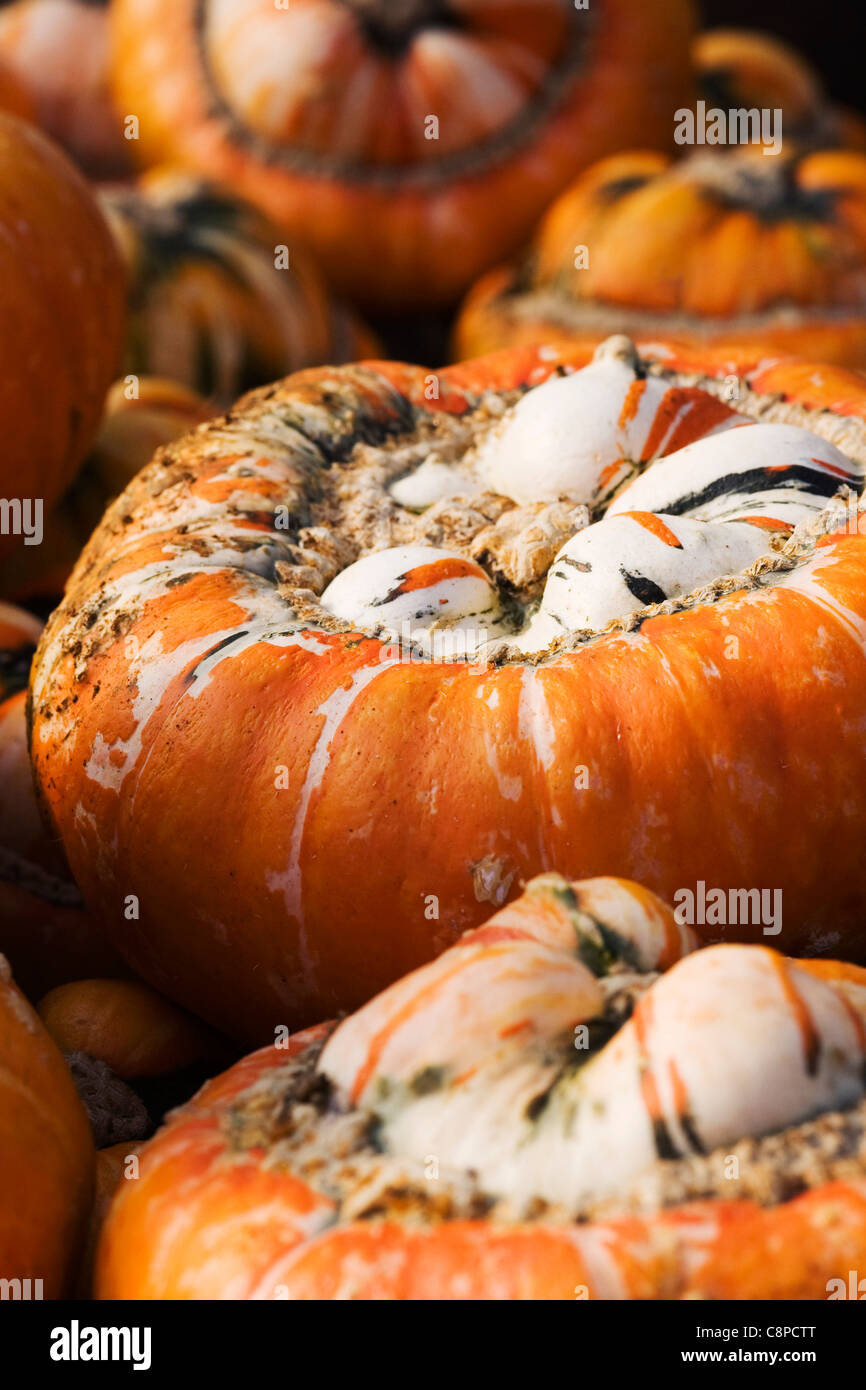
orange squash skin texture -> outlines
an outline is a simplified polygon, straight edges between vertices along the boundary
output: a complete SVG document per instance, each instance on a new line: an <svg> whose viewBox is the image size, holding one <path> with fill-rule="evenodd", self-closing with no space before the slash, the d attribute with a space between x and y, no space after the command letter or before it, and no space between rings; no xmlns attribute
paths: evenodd
<svg viewBox="0 0 866 1390"><path fill-rule="evenodd" d="M0 497L42 499L46 510L69 484L96 430L104 395L119 362L124 311L124 274L112 236L87 185L63 153L35 129L9 115L0 113L0 226L4 227L0 256L0 328L7 355L0 377L0 415L5 433L0 473ZM0 551L21 543L16 538L2 536Z"/></svg>
<svg viewBox="0 0 866 1390"><path fill-rule="evenodd" d="M831 932L850 957L866 955L861 821L866 813L860 732L866 697L866 663L858 626L864 613L864 536L838 533L822 539L804 574L764 592L735 592L708 606L646 620L637 641L614 634L562 655L529 677L522 665L485 669L428 662L388 665L382 641L356 634L301 631L297 639L247 643L191 683L198 662L234 632L247 632L250 581L219 565L193 565L185 580L135 604L121 638L100 639L75 675L77 656L59 636L70 619L62 608L42 641L33 691L33 753L37 780L83 892L126 957L151 984L228 1033L257 1041L274 1023L304 1024L360 1002L482 920L488 908L473 893L473 864L491 853L519 881L555 863L574 876L627 871L670 900L683 884L782 887L785 951L807 953ZM338 427L394 420L408 397L424 406L427 375L421 368L383 364L297 374L280 391L327 431L333 400L355 402ZM665 363L685 371L740 372L755 391L864 419L866 394L859 375L830 367L670 348ZM543 380L560 365L583 366L588 355L526 349L455 367L440 375L439 411L461 414L476 394ZM119 547L111 518L104 540L97 533L71 584L69 604L135 573L162 560L177 531L145 529ZM546 766L520 726L521 692L527 679L540 687L553 731L554 754ZM226 496L224 444L196 462L196 478L183 486L191 505ZM164 652L165 670L141 707L128 675L129 652ZM117 504L116 518L147 507L147 472ZM524 796L506 801L485 750L495 743L500 777L520 778ZM260 479L254 505L283 500L283 484ZM833 680L818 690L812 670L818 656ZM589 767L589 786L575 797L574 768ZM438 897L439 919L424 916L428 894ZM360 827L375 819L375 855ZM279 765L292 769L286 786L274 787ZM724 656L732 633L739 642L739 660ZM136 895L138 917L125 917L127 895ZM62 701L78 696L71 722ZM228 797L244 814L226 815Z"/></svg>
<svg viewBox="0 0 866 1390"><path fill-rule="evenodd" d="M13 983L5 959L0 984L0 1131L0 1278L44 1280L44 1297L57 1298L68 1292L90 1202L94 1157L89 1123L65 1064L35 1014Z"/></svg>
<svg viewBox="0 0 866 1390"><path fill-rule="evenodd" d="M189 1262L176 1247L166 1282L157 1285L143 1262L136 1297L194 1297L200 1285L187 1280L186 1268L194 1269L199 1249L212 1245L213 1233L201 1223L206 1211L235 1221L238 1190L246 1192L253 1205L258 1197L264 1198L262 1212L237 1227L237 1248L228 1230L221 1233L218 1250L214 1250L211 1288L222 1290L221 1296L244 1296L246 1253L252 1248L260 1250L263 1266L292 1240L297 1221L328 1207L300 1182L266 1172L253 1156L246 1164L223 1164L223 1144L213 1107L223 1104L252 1084L275 1057L270 1047L248 1057L206 1085L185 1111L192 1127L174 1136L165 1128L157 1140L144 1148L139 1179L120 1191L110 1210L97 1253L95 1288L96 1297L117 1297L126 1275L128 1253L143 1237L142 1219L148 1211L148 1220L174 1218L177 1178L191 1179L190 1204L182 1220L191 1255ZM277 1054L282 1060L295 1055L321 1033L315 1027L292 1037L286 1050ZM154 1145L166 1142L169 1160L167 1167ZM287 1191L293 1201L283 1205ZM205 1185L209 1194L202 1204Z"/></svg>
<svg viewBox="0 0 866 1390"><path fill-rule="evenodd" d="M866 364L866 332L863 309L866 298L866 154L851 150L797 150L790 156L708 151L675 163L658 153L635 151L612 156L587 170L553 205L539 227L531 254L522 265L495 268L479 279L464 301L455 330L455 354L467 358L523 343L599 341L615 330L652 342L654 335L727 348L750 343L776 353L795 353L855 368ZM579 247L585 247L584 260L575 265Z"/></svg>
<svg viewBox="0 0 866 1390"><path fill-rule="evenodd" d="M672 141L671 113L691 92L688 46L694 15L685 0L667 0L650 11L618 0L608 0L575 17L567 7L515 6L513 15L465 5L455 39L423 15L414 24L415 46L385 60L354 11L380 11L388 23L388 6L294 5L288 23L324 29L323 58L299 62L268 6L240 26L227 13L220 21L188 0L123 0L112 8L115 94L119 108L141 122L133 154L144 163L179 162L227 185L269 213L294 238L310 247L332 284L351 297L380 308L399 309L451 301L486 267L517 249L546 204L585 164L631 140L666 149ZM237 42L249 45L269 22L276 45L286 44L286 77L277 96L264 58L265 40L238 65ZM564 43L578 42L582 55L550 108L530 120L529 113L548 86ZM495 41L517 39L525 51L517 79ZM439 114L439 140L424 138L425 118ZM466 97L450 122L457 89Z"/></svg>

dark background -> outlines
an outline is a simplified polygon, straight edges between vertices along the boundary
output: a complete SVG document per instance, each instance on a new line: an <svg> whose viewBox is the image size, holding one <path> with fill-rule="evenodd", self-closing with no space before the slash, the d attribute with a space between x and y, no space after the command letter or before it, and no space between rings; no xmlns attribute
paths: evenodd
<svg viewBox="0 0 866 1390"><path fill-rule="evenodd" d="M819 71L830 94L838 100L861 109L866 107L866 0L697 0L705 27L740 27L765 30L794 44Z"/></svg>

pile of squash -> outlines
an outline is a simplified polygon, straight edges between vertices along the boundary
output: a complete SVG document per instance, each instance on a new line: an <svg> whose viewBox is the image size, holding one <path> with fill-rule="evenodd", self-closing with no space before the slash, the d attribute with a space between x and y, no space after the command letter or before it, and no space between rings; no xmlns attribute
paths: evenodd
<svg viewBox="0 0 866 1390"><path fill-rule="evenodd" d="M151 1299L820 1299L866 1256L866 522L866 121L831 102L806 60L769 35L697 28L691 2L440 0L14 0L0 8L0 1281L50 1298ZM681 146L682 116L770 112L779 139Z"/></svg>

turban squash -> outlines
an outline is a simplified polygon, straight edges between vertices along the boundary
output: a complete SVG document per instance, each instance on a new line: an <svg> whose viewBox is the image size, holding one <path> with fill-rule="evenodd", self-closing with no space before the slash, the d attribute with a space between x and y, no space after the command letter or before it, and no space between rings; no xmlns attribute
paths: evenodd
<svg viewBox="0 0 866 1390"><path fill-rule="evenodd" d="M91 176L104 177L122 174L129 165L128 142L124 139L121 117L114 111L109 84L108 0L15 0L0 7L0 65L4 65L28 98L27 114L68 150Z"/></svg>
<svg viewBox="0 0 866 1390"><path fill-rule="evenodd" d="M68 1292L88 1213L93 1175L93 1148L88 1121L65 1064L36 1015L12 981L7 961L0 955L0 1199L0 1280L22 1281L21 1297L28 1297L26 1281L42 1280L41 1295L32 1281L29 1297L59 1297Z"/></svg>
<svg viewBox="0 0 866 1390"><path fill-rule="evenodd" d="M866 1110L863 1063L866 1034L866 970L841 963L792 960L764 946L724 944L694 951L695 939L663 902L636 883L610 878L574 882L551 872L532 881L521 898L333 1029L310 1029L287 1048L263 1047L206 1087L144 1150L140 1180L123 1188L110 1212L97 1259L96 1292L102 1298L367 1299L709 1299L826 1298L832 1278L866 1258Z"/></svg>
<svg viewBox="0 0 866 1390"><path fill-rule="evenodd" d="M773 158L747 147L719 154L714 147L696 151L674 163L660 153L634 151L615 155L588 169L552 206L539 228L531 252L520 265L495 268L480 279L463 303L455 333L457 355L469 357L520 343L600 340L613 331L727 345L748 343L851 366L866 366L866 155L850 150L788 150L788 144Z"/></svg>
<svg viewBox="0 0 866 1390"><path fill-rule="evenodd" d="M125 370L172 380L227 405L243 390L310 364L347 361L374 352L373 340L348 313L332 301L313 266L283 245L282 233L252 207L200 179L175 171L157 170L137 185L104 189L101 201L116 231L129 273L129 307Z"/></svg>
<svg viewBox="0 0 866 1390"><path fill-rule="evenodd" d="M69 484L96 430L105 393L119 362L123 319L124 283L122 266L108 226L86 184L61 151L37 131L11 115L0 113L0 285L0 339L3 355L0 371L0 418L3 428L3 449L0 458L0 500L40 502L49 507ZM13 528L4 511L0 550L11 548Z"/></svg>
<svg viewBox="0 0 866 1390"><path fill-rule="evenodd" d="M115 87L119 109L139 117L135 155L148 164L180 163L225 184L269 213L295 239L307 243L332 283L344 293L377 307L402 310L452 300L486 267L518 249L547 203L590 161L638 139L657 149L672 144L672 110L689 94L692 12L687 0L658 0L651 10L628 0L599 0L583 10L557 0L525 0L493 6L483 0L300 0L276 8L271 0L119 0L112 8Z"/></svg>
<svg viewBox="0 0 866 1390"><path fill-rule="evenodd" d="M587 353L519 350L436 373L387 362L304 372L245 397L231 413L159 453L110 510L87 547L39 646L32 679L32 752L37 784L85 896L131 964L150 983L229 1034L260 1040L274 1023L305 1024L356 1004L445 947L531 875L557 864L570 875L628 871L668 897L696 885L783 893L785 951L863 953L866 885L863 862L866 554L855 505L863 474L866 394L860 375L792 360L760 365L741 357L737 408L728 402L731 363L657 346L655 360L637 357L628 341L613 340L587 365ZM721 927L708 915L705 934L764 938L765 922Z"/></svg>

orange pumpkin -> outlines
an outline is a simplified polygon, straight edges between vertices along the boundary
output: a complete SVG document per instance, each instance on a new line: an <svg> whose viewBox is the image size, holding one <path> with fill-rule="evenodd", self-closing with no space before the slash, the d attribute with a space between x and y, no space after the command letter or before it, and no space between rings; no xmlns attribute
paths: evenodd
<svg viewBox="0 0 866 1390"><path fill-rule="evenodd" d="M783 892L785 950L866 953L864 864L866 660L861 639L866 553L854 506L863 475L866 390L862 376L825 366L681 353L658 343L647 361L616 339L587 367L587 352L517 351L435 373L393 362L304 372L247 397L228 415L158 454L111 509L93 537L44 636L34 665L32 750L38 786L86 899L133 967L154 986L231 1035L259 1039L276 1023L302 1024L356 1004L446 946L531 875L557 862L571 875L629 871L669 898L688 885ZM593 563L568 551L586 535L617 535ZM551 595L564 576L575 578L564 611ZM721 933L764 939L756 920ZM700 485L692 484L687 445L698 451Z"/></svg>
<svg viewBox="0 0 866 1390"><path fill-rule="evenodd" d="M430 0L301 0L276 8L271 0L235 0L217 5L190 0L120 0L112 6L115 87L119 109L139 121L134 153L145 163L182 163L225 185L264 209L294 241L308 245L332 283L349 297L380 308L399 309L452 301L485 267L518 249L547 202L587 163L635 139L666 149L673 139L672 112L690 90L689 57L692 17L689 0L659 0L650 10L629 0L600 0L589 11L551 0L496 5L474 0L455 6Z"/></svg>
<svg viewBox="0 0 866 1390"><path fill-rule="evenodd" d="M3 423L4 445L0 459L0 498L21 510L50 507L69 484L95 432L105 392L117 367L121 343L124 291L122 267L110 231L89 189L62 152L36 130L7 114L0 113L0 282L0 336L4 353L0 375L0 419ZM0 550L10 547L23 525L13 512L3 511ZM30 518L25 534L36 535Z"/></svg>
<svg viewBox="0 0 866 1390"><path fill-rule="evenodd" d="M104 1063L122 1080L156 1077L191 1066L216 1054L215 1039L208 1029L138 980L83 979L53 987L38 1003L38 1012L47 1031L63 1052L82 1052Z"/></svg>
<svg viewBox="0 0 866 1390"><path fill-rule="evenodd" d="M749 149L724 153L701 151L673 164L662 155L643 151L617 155L589 169L550 209L538 232L532 252L521 265L494 269L476 284L462 307L455 334L457 356L469 356L523 343L600 341L611 332L624 331L650 341L659 334L693 343L750 344L773 351L805 353L817 359L853 366L866 366L866 156L850 151L783 154L774 158Z"/></svg>
<svg viewBox="0 0 866 1390"><path fill-rule="evenodd" d="M36 805L27 746L26 715L26 690L32 658L42 630L41 622L24 610L0 601L0 847L41 864L45 869L55 869L61 861L50 845Z"/></svg>
<svg viewBox="0 0 866 1390"><path fill-rule="evenodd" d="M775 36L757 31L719 28L702 32L693 40L692 55L697 72L700 94L709 106L724 109L781 110L784 141L801 147L824 148L838 145L866 148L866 127L861 117L828 102L819 76L801 54Z"/></svg>
<svg viewBox="0 0 866 1390"><path fill-rule="evenodd" d="M20 1298L59 1297L69 1292L90 1202L94 1156L88 1121L66 1066L35 1014L13 983L7 962L0 956L0 1211L0 1280L20 1281Z"/></svg>
<svg viewBox="0 0 866 1390"><path fill-rule="evenodd" d="M188 1097L205 1078L211 1076L233 1055L210 1029L136 979L85 978L64 982L49 990L40 1000L36 1009L50 1037L65 1055L88 1112L97 1149L132 1143L148 1135L166 1112Z"/></svg>
<svg viewBox="0 0 866 1390"><path fill-rule="evenodd" d="M299 1034L288 1049L262 1048L206 1087L144 1150L140 1179L124 1185L109 1213L97 1259L96 1296L109 1299L824 1299L834 1278L866 1258L866 1081L863 1074L866 971L839 963L822 971L761 946L721 945L700 950L670 908L635 883L612 878L573 883L552 872L530 883L522 898L338 1025Z"/></svg>
<svg viewBox="0 0 866 1390"><path fill-rule="evenodd" d="M31 110L21 113L33 118L55 139L65 146L91 175L105 177L124 173L130 162L121 120L114 110L109 89L107 0L14 0L0 8L0 59L26 94Z"/></svg>
<svg viewBox="0 0 866 1390"><path fill-rule="evenodd" d="M310 262L289 253L278 230L251 206L201 180L174 170L157 170L135 187L121 186L104 190L101 199L116 231L129 271L129 315L125 370L170 379L228 406L244 390L303 366L370 355L377 349L371 335L353 317L332 301Z"/></svg>
<svg viewBox="0 0 866 1390"><path fill-rule="evenodd" d="M124 1141L96 1151L94 1195L91 1206L87 1235L79 1267L77 1282L77 1296L89 1299L92 1295L93 1270L96 1252L103 1224L115 1195L124 1181L136 1181L139 1173L139 1155L143 1147L141 1141Z"/></svg>

